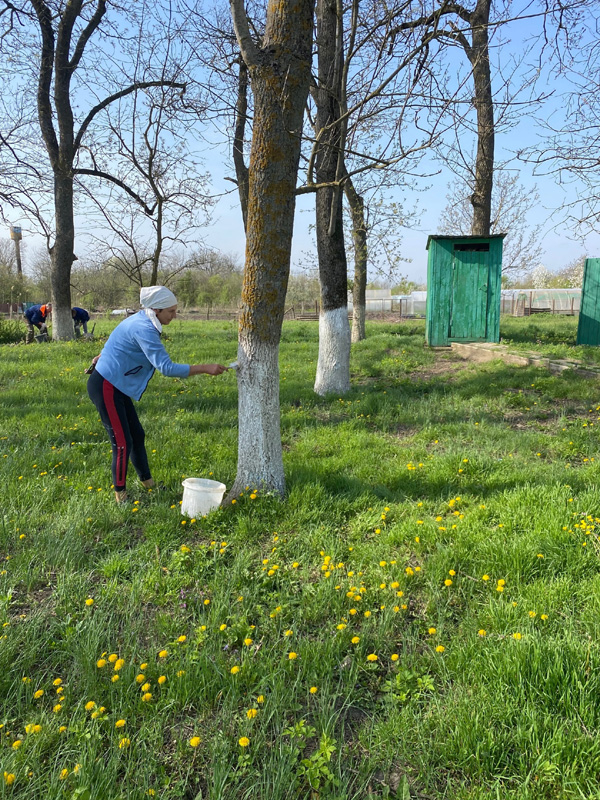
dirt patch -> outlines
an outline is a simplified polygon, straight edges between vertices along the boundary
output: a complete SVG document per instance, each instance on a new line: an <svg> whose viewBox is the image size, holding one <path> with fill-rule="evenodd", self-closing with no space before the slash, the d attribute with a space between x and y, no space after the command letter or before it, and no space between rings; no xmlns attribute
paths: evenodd
<svg viewBox="0 0 600 800"><path fill-rule="evenodd" d="M33 611L41 608L52 611L55 606L54 597L55 587L50 584L27 593L16 586L10 606L10 611L12 619L16 619L24 615L28 615Z"/></svg>
<svg viewBox="0 0 600 800"><path fill-rule="evenodd" d="M426 381L444 375L448 375L451 373L455 373L460 370L464 370L468 367L463 360L455 358L454 359L449 352L442 354L436 354L436 359L434 363L426 365L412 372L407 373L407 377L414 380L419 380ZM451 377L447 380L453 381L455 377Z"/></svg>
<svg viewBox="0 0 600 800"><path fill-rule="evenodd" d="M398 426L395 432L395 436L399 439L407 439L412 437L417 434L418 430L416 427L406 426Z"/></svg>

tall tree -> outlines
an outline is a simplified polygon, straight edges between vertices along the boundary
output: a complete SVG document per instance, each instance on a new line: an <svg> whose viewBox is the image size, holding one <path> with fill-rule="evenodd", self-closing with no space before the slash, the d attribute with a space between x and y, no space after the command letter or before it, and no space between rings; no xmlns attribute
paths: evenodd
<svg viewBox="0 0 600 800"><path fill-rule="evenodd" d="M211 200L208 194L208 175L199 170L203 159L191 148L195 138L194 122L170 87L162 86L136 92L107 110L105 118L106 145L98 156L94 156L93 169L77 173L95 176L83 186L98 211L100 233L90 236L105 261L108 251L113 257L113 264L139 286L157 284L159 274L173 273L173 255L195 240L199 229L209 218ZM102 175L110 171L119 181L119 185L104 180Z"/></svg>
<svg viewBox="0 0 600 800"><path fill-rule="evenodd" d="M347 305L347 270L342 211L343 193L340 180L347 126L345 102L346 80L344 73L344 17L342 3L337 0L317 0L317 17L316 39L318 70L316 85L312 94L316 106L314 159L317 188L316 193L316 233L321 291L321 307L319 319L319 351L314 389L317 394L337 393L344 394L350 389L350 334ZM354 9L358 10L358 0L354 0Z"/></svg>
<svg viewBox="0 0 600 800"><path fill-rule="evenodd" d="M435 136L435 123L428 131L418 122L406 134L408 116L419 113L410 107L410 101L428 62L437 17L424 22L425 29L406 27L396 42L394 32L400 30L397 22L410 13L411 3L400 0L391 4L355 0L346 7L338 0L323 0L317 4L317 54L318 70L312 95L315 108L311 153L308 162L306 183L300 191L316 191L316 228L321 286L321 311L319 323L319 357L314 390L320 394L343 393L350 388L350 331L347 318L347 279L342 217L342 199L344 192L354 204L355 241L362 239L355 264L358 268L354 284L358 296L357 312L365 305L361 300L366 282L366 272L361 266L366 244L364 225L360 222L359 197L346 184L356 175L414 161L416 157ZM364 334L364 312L362 330L357 329L357 338Z"/></svg>
<svg viewBox="0 0 600 800"><path fill-rule="evenodd" d="M476 114L477 147L470 200L473 208L471 235L487 236L490 232L491 204L493 180L495 139L494 110L489 53L489 28L492 0L476 0L473 8L452 0L444 3L431 12L403 22L394 30L394 35L406 30L427 29L435 26L434 37L440 41L459 45L464 51L470 64L473 84L472 104Z"/></svg>
<svg viewBox="0 0 600 800"><path fill-rule="evenodd" d="M91 43L112 26L106 22L107 0L69 0L58 4L49 0L22 0L18 3L0 0L0 17L6 25L2 38L2 49L14 48L15 58L29 58L28 68L35 67L37 88L37 120L52 174L53 225L45 224L52 261L53 336L56 340L73 338L70 281L75 242L74 185L76 174L90 174L90 168L80 166L78 160L89 146L90 129L99 114L112 103L140 89L173 84L169 79L143 80L126 83L113 92L94 96L100 89L86 72L84 57L92 47ZM96 101L83 112L77 115L84 84ZM23 36L39 42L33 49L22 50ZM121 8L121 13L126 15L127 9ZM53 229L54 243L50 244ZM101 177L112 179L108 174Z"/></svg>
<svg viewBox="0 0 600 800"><path fill-rule="evenodd" d="M366 335L366 293L368 254L367 229L365 214L364 200L361 194L357 191L351 178L348 178L344 185L344 191L350 211L352 237L354 253L354 276L352 284L352 319L351 342L355 343L364 339Z"/></svg>
<svg viewBox="0 0 600 800"><path fill-rule="evenodd" d="M236 478L230 494L238 494L248 485L266 488L283 495L285 488L280 428L278 353L290 265L291 244L295 206L295 194L304 110L309 89L314 8L313 0L282 0L268 5L264 35L259 43L252 38L242 0L231 0L231 11L237 41L251 80L254 100L254 119L248 178L248 193L246 255L239 327L238 363L239 411L238 461Z"/></svg>

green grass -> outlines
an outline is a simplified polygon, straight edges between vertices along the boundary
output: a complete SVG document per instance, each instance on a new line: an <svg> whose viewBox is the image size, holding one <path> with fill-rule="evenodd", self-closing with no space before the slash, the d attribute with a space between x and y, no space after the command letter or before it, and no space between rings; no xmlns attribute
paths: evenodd
<svg viewBox="0 0 600 800"><path fill-rule="evenodd" d="M581 345L576 347L577 328L579 317L575 317L544 313L527 318L502 317L502 343L507 345L511 350L537 352L546 357L558 359L579 360L594 367L600 364L600 351L595 347Z"/></svg>
<svg viewBox="0 0 600 800"><path fill-rule="evenodd" d="M98 350L98 342L0 347L0 478L2 489L0 536L0 797L105 800L155 798L166 800L434 798L536 800L547 798L597 798L600 761L600 560L598 478L599 389L590 378L494 363L474 365L425 347L423 322L369 326L368 339L352 348L352 391L345 397L318 398L312 391L318 348L316 324L289 322L284 327L281 349L282 432L288 492L285 502L247 490L234 506L192 522L179 514L183 477L211 475L231 485L236 472L237 396L235 375L179 381L155 376L140 405L153 472L168 488L166 493L147 493L129 476L134 509L116 507L110 486L110 447L86 392L83 370ZM175 360L229 362L236 357L236 328L230 323L175 322L169 329L168 349ZM574 350L574 321L560 319L564 340L547 327L530 342L532 320L504 320L502 335L528 349L548 345L568 354ZM106 336L114 323L102 321L95 330Z"/></svg>

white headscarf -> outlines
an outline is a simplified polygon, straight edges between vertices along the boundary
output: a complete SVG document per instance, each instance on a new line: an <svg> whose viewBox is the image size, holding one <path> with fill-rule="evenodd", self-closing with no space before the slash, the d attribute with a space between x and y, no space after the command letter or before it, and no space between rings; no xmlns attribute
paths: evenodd
<svg viewBox="0 0 600 800"><path fill-rule="evenodd" d="M140 302L146 315L160 334L162 331L162 326L155 313L154 309L160 310L177 304L177 300L175 296L167 287L159 286L141 287L140 294Z"/></svg>
<svg viewBox="0 0 600 800"><path fill-rule="evenodd" d="M152 286L140 288L140 303L143 308L148 309L162 309L177 305L177 299L173 293L166 286Z"/></svg>

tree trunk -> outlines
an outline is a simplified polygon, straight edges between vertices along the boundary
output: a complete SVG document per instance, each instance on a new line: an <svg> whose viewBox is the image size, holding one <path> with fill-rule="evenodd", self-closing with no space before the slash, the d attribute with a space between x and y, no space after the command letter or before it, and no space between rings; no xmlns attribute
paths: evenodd
<svg viewBox="0 0 600 800"><path fill-rule="evenodd" d="M163 197L156 193L157 202L156 233L156 244L151 261L152 267L150 281L151 286L157 285L158 281L158 271L161 255L163 243L163 212L164 204Z"/></svg>
<svg viewBox="0 0 600 800"><path fill-rule="evenodd" d="M295 206L295 189L299 158L303 117L309 87L314 4L311 0L283 0L269 4L262 50L253 47L241 5L231 2L237 38L250 73L254 97L254 121L249 170L246 254L239 327L238 363L239 421L237 474L229 498L238 494L248 486L283 494L285 490L280 428L278 352L290 266L290 258Z"/></svg>
<svg viewBox="0 0 600 800"><path fill-rule="evenodd" d="M352 222L352 232L354 251L353 310L351 341L353 343L366 339L365 321L366 313L367 254L367 233L364 212L364 202L361 196L357 193L352 181L349 177L343 187L350 207Z"/></svg>
<svg viewBox="0 0 600 800"><path fill-rule="evenodd" d="M236 172L236 178L243 220L244 229L246 232L247 226L248 184L248 169L244 160L244 149L245 131L247 120L248 71L245 63L240 59L238 78L238 87L235 118L235 127L233 145L233 159Z"/></svg>
<svg viewBox="0 0 600 800"><path fill-rule="evenodd" d="M490 231L494 160L494 112L489 57L489 36L488 29L491 0L478 0L477 6L471 15L472 35L472 46L467 53L473 70L474 88L474 103L476 111L478 132L474 190L471 199L473 209L472 236L490 236Z"/></svg>
<svg viewBox="0 0 600 800"><path fill-rule="evenodd" d="M336 183L337 185L318 189L316 195L316 231L321 289L321 308L319 322L319 352L314 391L322 396L331 393L343 394L350 390L350 332L347 307L347 266L343 233L342 194L339 184L341 177L342 124L335 121L340 119L340 98L343 67L342 29L344 20L339 18L336 0L318 0L317 9L318 85L316 92L316 135L319 142L315 162L317 183Z"/></svg>
<svg viewBox="0 0 600 800"><path fill-rule="evenodd" d="M52 339L57 340L69 340L74 338L74 332L71 314L71 303L70 280L72 264L74 259L74 224L73 201L73 180L71 176L55 173L54 184L56 235L55 243L51 251L51 261L52 265L51 276L53 310L52 315Z"/></svg>

